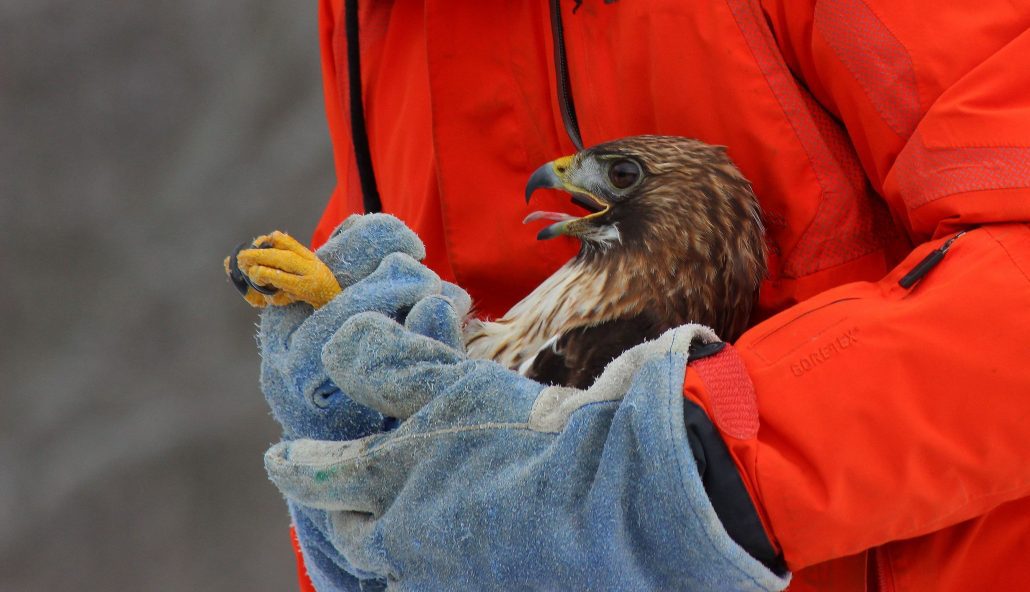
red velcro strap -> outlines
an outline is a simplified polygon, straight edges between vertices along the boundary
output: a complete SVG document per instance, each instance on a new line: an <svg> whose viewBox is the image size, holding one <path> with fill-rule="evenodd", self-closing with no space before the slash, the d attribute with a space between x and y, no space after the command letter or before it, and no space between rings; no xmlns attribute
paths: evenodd
<svg viewBox="0 0 1030 592"><path fill-rule="evenodd" d="M755 392L752 382L740 357L732 346L728 345L716 355L690 362L690 366L694 369L705 384L710 401L711 418L725 434L738 439L748 439L756 437L759 426L759 417Z"/></svg>

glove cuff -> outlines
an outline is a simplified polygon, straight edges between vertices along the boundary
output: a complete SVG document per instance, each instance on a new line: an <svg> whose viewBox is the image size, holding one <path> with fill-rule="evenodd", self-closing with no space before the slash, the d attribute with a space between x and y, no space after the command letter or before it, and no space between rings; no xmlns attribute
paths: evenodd
<svg viewBox="0 0 1030 592"><path fill-rule="evenodd" d="M760 502L757 490L747 468L752 456L739 454L753 448L747 445L756 439L759 426L759 418L754 388L739 355L731 345L726 346L697 359L693 354L686 370L684 384L684 423L702 482L716 512L730 537L753 557L778 574L786 573L787 569Z"/></svg>

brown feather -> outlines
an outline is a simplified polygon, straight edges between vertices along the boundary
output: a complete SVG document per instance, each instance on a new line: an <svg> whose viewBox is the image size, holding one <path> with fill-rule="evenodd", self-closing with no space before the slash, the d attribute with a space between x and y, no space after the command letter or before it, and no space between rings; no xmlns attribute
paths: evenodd
<svg viewBox="0 0 1030 592"><path fill-rule="evenodd" d="M632 317L609 320L596 325L577 327L565 332L550 346L543 347L534 358L525 375L530 378L546 383L586 389L599 376L607 364L626 350L642 342L659 337L663 331L660 320L646 313Z"/></svg>

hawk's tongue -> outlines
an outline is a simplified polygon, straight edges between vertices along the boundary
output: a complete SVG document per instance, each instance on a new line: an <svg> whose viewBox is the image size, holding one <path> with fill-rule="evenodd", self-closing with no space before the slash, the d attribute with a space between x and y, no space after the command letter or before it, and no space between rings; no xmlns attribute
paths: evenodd
<svg viewBox="0 0 1030 592"><path fill-rule="evenodd" d="M534 211L527 216L523 221L524 224L537 220L551 220L561 222L578 219L576 217L565 213L540 211Z"/></svg>

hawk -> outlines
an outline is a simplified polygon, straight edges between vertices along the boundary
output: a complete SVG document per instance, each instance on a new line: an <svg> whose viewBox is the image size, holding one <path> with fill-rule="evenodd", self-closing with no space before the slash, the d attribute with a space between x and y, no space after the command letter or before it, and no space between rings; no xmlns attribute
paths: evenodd
<svg viewBox="0 0 1030 592"><path fill-rule="evenodd" d="M724 148L688 138L668 136L636 136L605 143L543 165L530 177L525 194L527 203L538 188L556 188L570 193L574 202L590 212L582 217L550 212L533 212L523 222L546 220L553 222L538 233L539 240L565 235L581 241L577 254L497 321L469 321L465 334L469 356L491 359L542 382L584 388L590 385L609 361L634 345L657 337L668 329L691 322L710 326L725 341L735 340L747 326L760 283L766 274L765 241L760 207L748 181L730 160Z"/></svg>

